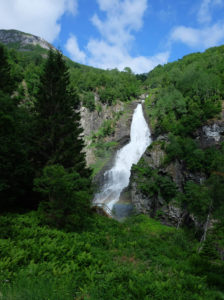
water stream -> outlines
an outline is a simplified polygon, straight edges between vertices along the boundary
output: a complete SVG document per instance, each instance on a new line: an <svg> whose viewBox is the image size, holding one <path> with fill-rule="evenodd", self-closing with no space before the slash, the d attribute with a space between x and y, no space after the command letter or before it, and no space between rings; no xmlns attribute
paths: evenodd
<svg viewBox="0 0 224 300"><path fill-rule="evenodd" d="M151 142L150 131L144 117L142 108L142 104L138 104L134 112L131 125L130 136L130 142L118 151L116 154L114 165L112 168L104 173L104 183L102 187L100 192L95 195L93 202L96 206L97 205L103 204L111 210L113 209L114 204L118 202L121 193L124 188L128 186L131 170L132 165L137 163Z"/></svg>

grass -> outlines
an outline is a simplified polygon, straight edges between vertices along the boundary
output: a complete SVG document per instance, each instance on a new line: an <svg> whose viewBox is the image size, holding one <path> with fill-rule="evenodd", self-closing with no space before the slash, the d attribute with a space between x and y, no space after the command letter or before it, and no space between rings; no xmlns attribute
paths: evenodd
<svg viewBox="0 0 224 300"><path fill-rule="evenodd" d="M122 224L104 217L93 215L89 220L85 231L69 233L49 228L45 226L40 226L36 212L32 212L24 215L13 214L0 217L0 228L1 232L0 247L1 260L0 265L0 300L49 300L90 299L94 300L105 299L187 299L223 299L224 294L222 289L223 275L223 264L209 265L209 273L213 280L208 281L203 266L208 266L196 253L197 243L191 236L180 230L162 225L158 222L145 216L138 216L130 218ZM215 273L219 283L216 287L214 278Z"/></svg>

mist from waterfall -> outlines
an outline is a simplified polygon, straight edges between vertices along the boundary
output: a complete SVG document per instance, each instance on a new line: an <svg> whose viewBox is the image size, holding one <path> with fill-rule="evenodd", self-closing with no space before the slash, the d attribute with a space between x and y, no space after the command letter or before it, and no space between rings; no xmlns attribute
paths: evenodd
<svg viewBox="0 0 224 300"><path fill-rule="evenodd" d="M151 142L150 131L144 117L142 108L142 104L138 104L134 112L131 125L130 136L130 142L118 151L116 154L114 166L109 170L104 173L104 183L102 187L100 192L96 194L93 203L97 204L101 203L105 204L112 210L114 204L119 201L120 194L124 188L128 186L131 172L132 165L137 163Z"/></svg>

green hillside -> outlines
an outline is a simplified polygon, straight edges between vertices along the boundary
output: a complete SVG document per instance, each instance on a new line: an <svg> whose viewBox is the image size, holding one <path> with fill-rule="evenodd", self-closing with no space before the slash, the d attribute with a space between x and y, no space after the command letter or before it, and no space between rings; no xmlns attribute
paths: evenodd
<svg viewBox="0 0 224 300"><path fill-rule="evenodd" d="M71 83L78 91L80 93L83 104L91 110L95 109L94 93L97 92L99 95L102 103L113 104L119 99L122 101L127 101L140 94L140 83L130 69L126 68L122 73L117 70L103 70L84 65L74 62L68 58L64 57L68 66L69 66L71 78ZM47 56L48 49L52 47L55 48L47 42L35 36L15 30L0 30L0 41L4 41L10 51L12 58L11 63L16 62L18 70L17 70L19 78L24 78L28 85L28 90L32 98L36 87L36 81L35 76L40 74L43 63Z"/></svg>
<svg viewBox="0 0 224 300"><path fill-rule="evenodd" d="M0 44L0 211L0 299L14 300L121 299L167 299L224 300L224 197L224 151L222 126L223 121L224 71L224 46L212 48L203 53L191 54L176 62L157 67L147 75L135 76L128 67L122 73L117 70L102 70L74 63L55 50L48 51L39 46L28 45L26 51L22 51L19 44L11 44L9 48ZM82 103L90 112L98 111L103 104L110 108L119 101L129 103L138 97L143 91L149 94L144 104L145 114L152 130L154 141L138 164L132 167L132 177L140 194L146 199L153 199L155 205L151 217L137 214L122 223L96 214L91 209L91 201L96 187L92 185L92 170L86 167L83 141L79 138L83 131L78 125L80 121L79 107ZM175 226L161 225L163 214L161 200L167 205L175 205L186 212L186 221ZM116 114L113 120L107 120L95 135L95 146L99 152L103 143L101 138L113 137L114 120L120 117ZM211 138L208 143L204 143L205 135L201 126L214 126L219 128L218 139ZM158 167L151 166L152 150L164 154ZM175 180L166 170L176 171L176 165L182 180ZM107 142L107 147L114 147L114 142Z"/></svg>
<svg viewBox="0 0 224 300"><path fill-rule="evenodd" d="M213 214L213 217L222 220L224 215L224 143L223 135L224 131L223 105L224 103L224 46L209 49L203 53L191 54L176 62L167 64L163 67L159 66L149 73L145 83L149 88L149 96L145 104L145 108L148 116L155 139L159 136L165 137L162 142L155 141L155 144L160 144L161 148L165 151L164 167L179 160L186 173L191 173L192 180L186 181L181 193L177 192L176 197L180 204L200 219L204 220L208 214ZM201 126L206 126L212 130L211 136L206 136ZM198 184L197 177L203 178L201 184ZM212 135L217 135L217 139L212 139ZM153 144L149 147L153 148Z"/></svg>
<svg viewBox="0 0 224 300"><path fill-rule="evenodd" d="M198 243L191 234L177 229L161 225L156 221L145 216L139 216L128 220L122 224L104 217L96 216L90 218L84 231L80 233L67 233L39 225L39 221L35 213L1 216L1 271L0 277L1 283L1 299L41 300L46 299L58 300L77 299L134 299L197 299L210 300L223 298L223 263L217 259L210 260L207 253L197 254Z"/></svg>

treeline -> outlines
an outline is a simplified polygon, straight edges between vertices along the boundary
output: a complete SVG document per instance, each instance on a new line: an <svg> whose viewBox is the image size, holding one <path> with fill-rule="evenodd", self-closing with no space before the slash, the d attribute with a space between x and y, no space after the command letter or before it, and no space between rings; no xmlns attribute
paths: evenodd
<svg viewBox="0 0 224 300"><path fill-rule="evenodd" d="M110 70L106 70L108 71L92 68L75 67L70 69L71 75L71 82L76 83L77 87L82 99L85 106L91 110L93 110L97 107L94 98L94 94L97 94L101 103L109 105L115 104L117 100L124 101L128 101L132 99L137 97L140 93L141 82L137 78L132 72L130 68L126 68L121 72L116 69Z"/></svg>
<svg viewBox="0 0 224 300"><path fill-rule="evenodd" d="M128 101L136 97L140 94L141 86L141 76L132 73L131 69L127 67L121 72L116 69L110 70L104 70L76 63L65 57L64 58L69 68L70 78L70 84L77 92L83 105L91 111L98 109L101 104L114 105L117 100L124 101ZM42 48L38 45L35 46L29 45L24 46L26 51L18 51L22 47L17 43L12 43L8 45L11 48L9 57L11 66L15 76L16 74L18 80L24 79L27 91L31 100L33 101L38 90L38 79L42 71L47 54L47 50ZM96 94L99 101L95 102Z"/></svg>
<svg viewBox="0 0 224 300"><path fill-rule="evenodd" d="M83 150L84 145L81 138L82 130L80 126L80 115L78 111L80 100L75 90L71 87L69 71L62 55L59 51L50 50L47 58L44 62L40 74L36 79L36 91L33 95L32 105L27 105L26 98L26 91L19 75L21 69L15 69L16 61L12 62L12 52L10 57L5 47L0 45L0 133L0 191L1 197L0 206L2 211L18 211L19 209L38 208L40 216L45 223L67 230L81 228L90 212L90 200L92 192L90 176L91 172L86 166Z"/></svg>
<svg viewBox="0 0 224 300"><path fill-rule="evenodd" d="M182 188L182 192L177 190L171 198L176 200L182 208L186 209L196 217L198 221L204 223L204 233L201 240L205 239L209 221L212 219L217 219L223 236L224 226L223 220L224 211L224 143L220 143L214 146L201 149L199 141L195 140L196 134L196 130L206 123L209 119L218 120L222 107L224 96L224 46L209 49L203 53L197 53L189 55L176 62L170 63L164 66L159 66L149 73L147 78L144 84L150 88L150 95L146 102L146 109L150 119L155 136L165 135L168 140L165 142L161 142L161 147L165 150L166 154L164 164L167 165L178 160L187 173L192 174L192 180L188 180ZM155 179L153 181L155 193L161 192L161 186L156 185ZM205 178L200 183L193 178ZM171 199L166 197L168 202Z"/></svg>
<svg viewBox="0 0 224 300"><path fill-rule="evenodd" d="M150 114L155 122L155 133L158 134L166 132L171 132L176 135L183 136L192 135L194 130L221 111L221 101L224 96L224 84L223 80L224 68L224 47L211 48L203 53L199 53L191 54L176 62L166 64L165 66L159 66L149 73L145 82L152 91L152 99L151 104L153 108Z"/></svg>
<svg viewBox="0 0 224 300"><path fill-rule="evenodd" d="M81 208L80 219L82 219L83 213L88 211L89 201L91 197L90 170L86 169L83 151L83 143L80 137L82 130L79 126L80 117L77 111L81 103L92 111L96 109L100 112L102 104L111 105L115 104L117 100L128 101L140 93L140 82L128 67L122 73L117 70L102 70L78 64L73 62L58 52L52 51L48 52L39 46L27 45L25 51L18 51L22 47L17 43L9 45L10 49L1 44L1 75L1 98L0 116L1 122L1 143L0 147L1 167L0 184L1 202L0 206L4 210L16 210L26 208L35 208L39 206L39 211L48 212L48 216L54 215L53 220L48 220L48 223L61 224L56 215L60 215L60 219L65 219L66 214L71 215L71 211L76 211L76 217L78 221L78 208L73 204L69 204L73 209L64 206L60 202L62 198L79 198L82 203L76 204ZM79 191L87 192L78 196L73 194ZM44 201L52 198L52 193L56 201ZM57 201L59 207L53 207ZM50 213L50 209L54 209L54 214ZM40 204L40 193L43 198ZM45 183L39 180L45 178ZM70 188L69 195L65 196ZM80 227L82 222L77 221Z"/></svg>

